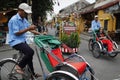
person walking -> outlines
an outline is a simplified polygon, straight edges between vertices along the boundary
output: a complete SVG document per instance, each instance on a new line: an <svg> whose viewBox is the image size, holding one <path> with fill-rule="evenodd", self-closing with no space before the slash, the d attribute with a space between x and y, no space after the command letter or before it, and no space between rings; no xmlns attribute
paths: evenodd
<svg viewBox="0 0 120 80"><path fill-rule="evenodd" d="M35 77L39 77L41 76L40 74L36 74L34 71L33 62L32 63L34 52L34 51L26 42L26 38L25 40L26 36L26 32L29 31L35 34L41 34L35 30L36 28L36 26L35 25L31 25L26 18L28 16L26 15L32 13L31 8L28 4L24 3L21 3L18 8L18 11L16 15L15 15L10 19L8 23L9 33L9 41L8 41L10 46L11 46L17 50L22 51L22 52L24 55L24 56L18 65L15 66L16 70L16 72L21 73L19 74L24 74L23 68L27 65L30 67L32 73Z"/></svg>

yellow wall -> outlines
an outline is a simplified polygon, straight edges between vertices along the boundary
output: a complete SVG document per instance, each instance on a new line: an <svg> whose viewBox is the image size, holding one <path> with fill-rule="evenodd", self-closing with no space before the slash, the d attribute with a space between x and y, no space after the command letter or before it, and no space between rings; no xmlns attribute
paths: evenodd
<svg viewBox="0 0 120 80"><path fill-rule="evenodd" d="M111 31L109 32L114 31L116 30L116 29L115 25L116 27L116 20L115 16L109 13L105 13L104 10L99 10L97 15L99 16L99 20L101 24L102 27L104 27L104 21L107 20L108 20L107 31ZM78 25L79 23L78 28L78 32L80 33L84 31L84 22L85 22L84 18L80 17L78 21L79 22Z"/></svg>
<svg viewBox="0 0 120 80"><path fill-rule="evenodd" d="M78 29L79 33L83 32L84 30L84 23L85 21L81 16L79 20L79 25Z"/></svg>
<svg viewBox="0 0 120 80"><path fill-rule="evenodd" d="M0 25L6 23L7 23L8 20L6 16L1 13L0 14ZM8 31L8 29L7 25L2 25L4 26L0 26L0 30L4 31Z"/></svg>
<svg viewBox="0 0 120 80"><path fill-rule="evenodd" d="M4 23L7 22L8 19L2 14L0 14L0 23Z"/></svg>
<svg viewBox="0 0 120 80"><path fill-rule="evenodd" d="M77 26L77 30L80 35L81 31L82 33L84 29L84 24L85 20L81 17L79 17L75 18L73 14L71 14L70 19L70 21L75 22L76 26Z"/></svg>
<svg viewBox="0 0 120 80"><path fill-rule="evenodd" d="M98 13L99 19L102 27L104 27L104 20L108 20L108 24L107 28L108 30L106 31L115 31L116 18L111 14L110 13L106 13L102 10L99 10Z"/></svg>

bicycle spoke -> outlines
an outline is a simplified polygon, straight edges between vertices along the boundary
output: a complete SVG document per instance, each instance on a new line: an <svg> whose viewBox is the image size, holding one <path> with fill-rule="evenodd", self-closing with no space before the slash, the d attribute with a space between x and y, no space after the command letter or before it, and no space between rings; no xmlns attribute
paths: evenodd
<svg viewBox="0 0 120 80"><path fill-rule="evenodd" d="M1 66L0 72L1 76L0 74L0 80L21 80L22 79L22 75L15 72L14 67L16 64L16 62L10 60L6 60Z"/></svg>

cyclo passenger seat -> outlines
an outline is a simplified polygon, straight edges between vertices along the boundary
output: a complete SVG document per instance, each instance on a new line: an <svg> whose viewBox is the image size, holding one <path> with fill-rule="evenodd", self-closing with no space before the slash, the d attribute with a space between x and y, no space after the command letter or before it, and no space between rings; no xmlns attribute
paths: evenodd
<svg viewBox="0 0 120 80"><path fill-rule="evenodd" d="M77 74L83 74L83 73L86 69L87 65L80 57L76 55L75 57L75 55L71 56L68 58L64 59L62 55L62 53L60 49L61 48L55 48L57 49L53 49L52 51L55 55L55 56L61 60L62 64L57 61L57 60L53 58L54 57L49 54L47 54L50 62L53 68L54 68L58 70L62 70L70 72L77 76L79 75Z"/></svg>

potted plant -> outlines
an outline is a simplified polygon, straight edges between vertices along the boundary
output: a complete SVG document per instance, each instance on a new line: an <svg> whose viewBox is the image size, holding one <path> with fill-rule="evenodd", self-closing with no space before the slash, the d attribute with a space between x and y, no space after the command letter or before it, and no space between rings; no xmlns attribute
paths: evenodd
<svg viewBox="0 0 120 80"><path fill-rule="evenodd" d="M62 43L66 44L66 45L72 49L73 51L77 53L78 48L80 44L80 38L78 33L76 32L71 33L70 35L63 33L61 39ZM62 52L69 53L69 50L62 48L63 49Z"/></svg>

